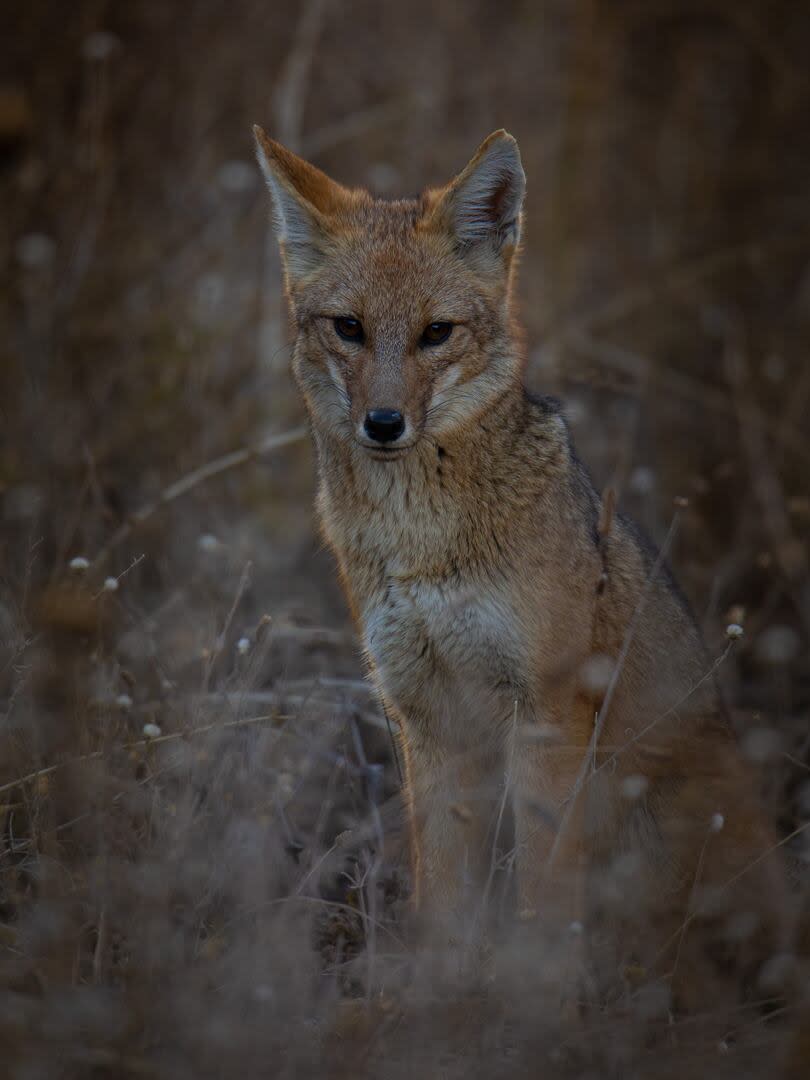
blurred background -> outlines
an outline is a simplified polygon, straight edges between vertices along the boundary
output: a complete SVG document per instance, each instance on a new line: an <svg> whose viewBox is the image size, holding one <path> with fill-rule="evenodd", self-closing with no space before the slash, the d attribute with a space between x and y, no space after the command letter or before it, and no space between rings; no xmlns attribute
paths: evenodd
<svg viewBox="0 0 810 1080"><path fill-rule="evenodd" d="M552 0L349 2L26 0L5 10L0 73L0 1022L7 1076L250 1076L362 1072L407 1071L459 1038L475 1060L455 1057L440 1075L499 1075L505 1019L495 1010L474 1023L414 1002L404 1016L370 990L398 969L388 950L407 885L398 846L398 776L385 723L364 686L356 639L313 516L314 464L289 366L291 340L267 198L253 156L253 122L345 183L400 197L450 179L492 129L504 126L518 138L530 187L519 289L532 389L561 396L582 458L660 544L680 509L672 560L716 658L732 621L746 632L717 669L800 885L810 858L810 568L810 199L810 7L787 0ZM774 1049L802 1067L788 1027L764 1030L751 1021L745 1067L710 1040L699 1045L717 1075L769 1075ZM377 840L342 865L330 850L344 830L371 819ZM531 1020L532 1051L566 1077L580 1066L550 1054L560 1036Z"/></svg>

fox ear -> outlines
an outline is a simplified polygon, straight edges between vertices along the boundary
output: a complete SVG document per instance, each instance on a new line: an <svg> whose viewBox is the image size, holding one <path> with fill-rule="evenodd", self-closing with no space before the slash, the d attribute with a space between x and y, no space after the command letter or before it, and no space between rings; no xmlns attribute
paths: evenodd
<svg viewBox="0 0 810 1080"><path fill-rule="evenodd" d="M330 236L330 218L335 215L350 197L349 192L316 168L272 139L258 126L254 126L258 161L271 193L278 237L285 266L290 278L301 278L317 268L328 248Z"/></svg>
<svg viewBox="0 0 810 1080"><path fill-rule="evenodd" d="M460 245L464 247L486 241L499 252L515 248L519 240L521 212L526 183L517 141L502 129L491 134L483 143L463 171L444 189L439 191L430 217L450 229Z"/></svg>

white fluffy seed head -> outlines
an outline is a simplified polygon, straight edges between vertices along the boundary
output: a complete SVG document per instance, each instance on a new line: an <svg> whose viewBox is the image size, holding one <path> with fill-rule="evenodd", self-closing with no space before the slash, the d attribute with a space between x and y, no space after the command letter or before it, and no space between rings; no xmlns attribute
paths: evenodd
<svg viewBox="0 0 810 1080"><path fill-rule="evenodd" d="M83 556L76 556L69 561L69 568L74 571L81 572L86 570L89 568L90 564L89 560Z"/></svg>
<svg viewBox="0 0 810 1080"><path fill-rule="evenodd" d="M769 727L759 726L746 732L741 741L741 749L747 759L758 764L763 764L780 758L785 747L783 738L779 731Z"/></svg>
<svg viewBox="0 0 810 1080"><path fill-rule="evenodd" d="M30 233L22 237L17 243L15 251L17 259L24 268L30 270L37 270L48 266L53 260L56 250L54 242L49 236L41 233Z"/></svg>
<svg viewBox="0 0 810 1080"><path fill-rule="evenodd" d="M596 694L604 694L609 687L615 668L615 662L610 656L599 653L592 653L582 664L579 671L580 683L585 690Z"/></svg>
<svg viewBox="0 0 810 1080"><path fill-rule="evenodd" d="M91 33L85 38L81 49L84 59L98 62L108 59L120 47L120 39L110 31L99 30Z"/></svg>
<svg viewBox="0 0 810 1080"><path fill-rule="evenodd" d="M794 660L801 650L801 641L799 635L792 627L785 625L776 625L769 627L760 634L756 642L755 651L757 659L766 664L776 665L789 663Z"/></svg>
<svg viewBox="0 0 810 1080"><path fill-rule="evenodd" d="M626 777L622 782L621 789L623 797L632 801L639 799L645 792L648 786L648 780L642 775L637 774Z"/></svg>
<svg viewBox="0 0 810 1080"><path fill-rule="evenodd" d="M217 180L221 188L230 194L240 194L253 189L257 181L257 174L253 164L242 160L232 160L221 164L217 174Z"/></svg>
<svg viewBox="0 0 810 1080"><path fill-rule="evenodd" d="M723 829L725 822L724 815L718 812L714 814L713 813L710 824L710 828L712 832L717 833Z"/></svg>
<svg viewBox="0 0 810 1080"><path fill-rule="evenodd" d="M117 591L119 587L119 583L117 578L110 576L105 579L103 585L103 590L105 591L112 592Z"/></svg>
<svg viewBox="0 0 810 1080"><path fill-rule="evenodd" d="M726 637L730 640L737 640L743 637L744 633L744 628L738 623L729 623L726 628Z"/></svg>
<svg viewBox="0 0 810 1080"><path fill-rule="evenodd" d="M154 723L150 722L143 725L143 734L148 738L156 738L161 735L162 732L160 726Z"/></svg>

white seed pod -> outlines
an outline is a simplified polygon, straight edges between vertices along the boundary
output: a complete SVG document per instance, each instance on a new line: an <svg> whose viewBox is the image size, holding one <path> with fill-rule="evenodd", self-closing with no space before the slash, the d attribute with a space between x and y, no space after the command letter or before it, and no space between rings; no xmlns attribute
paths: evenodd
<svg viewBox="0 0 810 1080"><path fill-rule="evenodd" d="M758 764L762 764L780 758L785 748L784 739L781 733L774 728L763 726L759 726L747 731L741 740L741 749L747 759Z"/></svg>
<svg viewBox="0 0 810 1080"><path fill-rule="evenodd" d="M232 194L239 194L254 189L258 180L258 173L254 164L241 160L232 160L221 164L217 174L217 180L223 190Z"/></svg>
<svg viewBox="0 0 810 1080"><path fill-rule="evenodd" d="M758 660L766 664L776 665L789 663L797 657L801 649L801 641L799 635L792 627L785 625L775 625L767 628L759 636L756 642L755 652Z"/></svg>
<svg viewBox="0 0 810 1080"><path fill-rule="evenodd" d="M40 233L31 233L21 237L16 246L15 253L18 261L25 269L32 270L42 269L50 264L53 260L56 248L53 240L47 235Z"/></svg>
<svg viewBox="0 0 810 1080"><path fill-rule="evenodd" d="M101 30L90 33L82 44L82 55L86 60L99 62L107 59L120 47L120 39L112 32Z"/></svg>
<svg viewBox="0 0 810 1080"><path fill-rule="evenodd" d="M648 786L648 782L647 778L639 774L635 774L627 777L622 782L621 789L623 797L629 800L634 801L642 797Z"/></svg>
<svg viewBox="0 0 810 1080"><path fill-rule="evenodd" d="M585 659L579 670L579 682L584 690L597 694L604 694L610 685L615 669L615 660L607 655L599 653L593 653Z"/></svg>

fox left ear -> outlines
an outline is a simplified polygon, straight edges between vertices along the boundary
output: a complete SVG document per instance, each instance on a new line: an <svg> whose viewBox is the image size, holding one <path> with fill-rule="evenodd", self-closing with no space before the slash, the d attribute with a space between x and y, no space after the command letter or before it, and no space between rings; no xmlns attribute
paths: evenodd
<svg viewBox="0 0 810 1080"><path fill-rule="evenodd" d="M433 222L438 222L451 231L461 247L487 242L499 252L510 253L519 244L521 213L526 183L517 142L511 135L501 129L488 137L462 172L444 189L438 192L428 218Z"/></svg>

